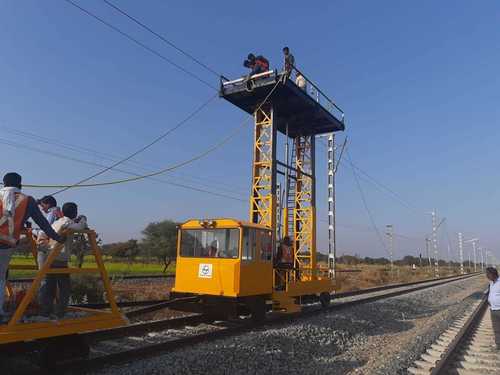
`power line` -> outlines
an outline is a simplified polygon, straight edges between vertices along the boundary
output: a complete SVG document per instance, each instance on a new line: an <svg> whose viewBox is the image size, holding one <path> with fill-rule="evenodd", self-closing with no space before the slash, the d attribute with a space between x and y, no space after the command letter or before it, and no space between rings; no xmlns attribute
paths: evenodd
<svg viewBox="0 0 500 375"><path fill-rule="evenodd" d="M394 198L407 208L419 215L421 214L421 210L420 210L413 205L409 203L404 199L399 194L389 187L376 179L358 166L351 160L352 164L352 167L362 174L362 176L358 176L371 183L377 187L381 191L387 192ZM323 139L321 144L326 147L325 141ZM339 162L344 162L339 160Z"/></svg>
<svg viewBox="0 0 500 375"><path fill-rule="evenodd" d="M352 172L359 192L365 209L370 220L372 227L376 234L381 244L385 251L389 253L382 236L375 222L371 212L369 208L357 174L351 159L350 153L348 149L346 149L347 158L351 167Z"/></svg>
<svg viewBox="0 0 500 375"><path fill-rule="evenodd" d="M110 161L114 162L124 157L107 153L73 144L42 136L31 132L18 130L2 126L0 129L7 133L17 136L22 136L24 140L27 138L50 145L54 145L73 152L90 155L94 157L97 156ZM212 185L219 190L225 190L232 193L236 191L242 192L247 190L239 187L232 187L229 189L226 184L219 183L215 183L209 179L198 177L200 176L193 176L188 174L184 174L191 182L198 183L201 181L202 183ZM144 170L149 171L159 167L157 166L147 166L134 161L133 159L123 164L125 164L136 167L140 167ZM172 176L185 181L187 179L180 174L180 176Z"/></svg>
<svg viewBox="0 0 500 375"><path fill-rule="evenodd" d="M71 188L80 187L88 187L107 186L131 182L151 177L154 177L179 168L192 163L203 158L221 147L237 135L243 128L243 126L252 118L250 118L243 121L237 129L219 142L210 147L204 151L196 155L191 158L178 163L155 172L130 178L90 184L85 184L83 183L94 177L92 177L85 179L78 183L70 185L53 185L31 184L24 184L25 187L41 188L58 188L62 189L52 194L53 195ZM277 81L276 83L264 99L255 110L258 111L268 100L282 81ZM111 166L106 168L102 171L95 174L92 176L97 176L108 170L115 168L116 166L131 158L127 157L120 162L115 163Z"/></svg>
<svg viewBox="0 0 500 375"><path fill-rule="evenodd" d="M89 161L67 156L54 152L40 149L3 139L0 138L0 143L8 146L13 147L24 149L55 157L66 160L77 162L83 164L100 167L105 167L105 165ZM226 194L216 192L201 188L166 180L151 177L150 179L154 181L170 185L187 189L225 198L242 202L246 202L246 199L240 198ZM112 170L122 173L135 176L140 176L139 174L129 171L115 168ZM31 187L33 186L27 185L23 185L27 187Z"/></svg>
<svg viewBox="0 0 500 375"><path fill-rule="evenodd" d="M72 187L80 185L98 176L103 174L121 164L131 159L144 151L160 141L166 137L174 131L179 128L186 123L207 106L218 95L214 95L193 111L186 117L174 126L147 144L131 154L124 158L107 167L92 175L83 179L72 185L66 186L55 192L51 195L56 195L69 189ZM155 174L151 174L154 176Z"/></svg>
<svg viewBox="0 0 500 375"><path fill-rule="evenodd" d="M88 10L79 5L71 0L63 0L65 1L85 14L93 18L121 35L131 41L137 45L153 54L176 68L186 74L207 86L214 90L218 91L218 88L181 66L154 49L143 43L129 34L117 27L106 21L100 17Z"/></svg>
<svg viewBox="0 0 500 375"><path fill-rule="evenodd" d="M107 0L103 0L106 4L134 22L135 23L155 36L176 50L196 63L204 68L211 73L220 78L221 74L217 72L204 63L202 62L191 54L182 49L162 35L156 32L151 28L140 21L136 18L132 16L124 10L120 8L116 5Z"/></svg>

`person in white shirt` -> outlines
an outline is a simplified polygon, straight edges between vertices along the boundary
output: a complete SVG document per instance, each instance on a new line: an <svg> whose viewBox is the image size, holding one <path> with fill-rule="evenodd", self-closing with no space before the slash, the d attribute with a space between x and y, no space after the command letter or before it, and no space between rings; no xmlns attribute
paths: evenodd
<svg viewBox="0 0 500 375"><path fill-rule="evenodd" d="M59 318L63 317L66 311L70 297L70 274L49 274L46 278L46 287L40 297L41 316L50 316L53 312ZM78 216L78 206L72 202L68 202L63 205L62 210L64 216L54 222L52 227L56 233L61 233L68 229L79 231L87 228L87 220L85 216ZM73 240L72 236L68 236L63 248L52 264L50 268L67 268L71 253L71 248ZM57 242L50 240L48 243L49 248L53 249ZM54 301L58 290L59 294L55 306Z"/></svg>
<svg viewBox="0 0 500 375"><path fill-rule="evenodd" d="M45 196L38 201L39 206L44 215L51 226L57 220L63 216L61 209L57 205L56 199L52 196ZM49 251L47 244L48 244L48 238L46 234L40 229L34 229L32 234L36 235L37 243L37 261L39 269L41 269L47 258L47 255ZM44 282L42 280L41 290L45 287Z"/></svg>
<svg viewBox="0 0 500 375"><path fill-rule="evenodd" d="M496 268L492 267L488 267L486 270L486 275L489 281L488 302L490 306L491 317L495 340L496 348L498 350L500 350L500 281L498 272Z"/></svg>
<svg viewBox="0 0 500 375"><path fill-rule="evenodd" d="M302 90L306 92L307 92L307 82L305 78L301 73L297 73L296 79L295 82L298 87Z"/></svg>

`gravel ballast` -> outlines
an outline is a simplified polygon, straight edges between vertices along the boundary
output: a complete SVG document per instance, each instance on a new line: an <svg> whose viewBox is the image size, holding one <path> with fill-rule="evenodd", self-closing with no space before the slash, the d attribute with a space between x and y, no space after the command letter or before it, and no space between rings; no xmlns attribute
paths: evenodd
<svg viewBox="0 0 500 375"><path fill-rule="evenodd" d="M241 335L197 345L154 357L104 369L92 374L240 374L257 373L288 374L292 373L313 374L406 374L406 370L455 318L461 315L473 301L480 298L486 285L483 275L424 290L367 304L354 306L336 311L331 311L299 319L292 323L270 326Z"/></svg>

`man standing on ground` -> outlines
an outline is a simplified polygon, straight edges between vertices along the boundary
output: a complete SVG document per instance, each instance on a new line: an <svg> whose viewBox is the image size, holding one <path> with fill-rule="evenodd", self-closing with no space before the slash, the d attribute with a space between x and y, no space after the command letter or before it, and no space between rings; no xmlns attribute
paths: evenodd
<svg viewBox="0 0 500 375"><path fill-rule="evenodd" d="M21 193L22 183L22 179L20 175L16 173L7 173L3 178L4 187L0 191L0 292L0 323L4 320L5 313L3 307L5 296L5 289L6 277L8 268L12 254L19 241L21 232L26 221L30 218L43 230L48 237L58 242L62 243L66 240L54 231L41 212L34 198L25 194Z"/></svg>
<svg viewBox="0 0 500 375"><path fill-rule="evenodd" d="M486 275L489 281L488 302L490 306L492 325L494 333L496 349L500 351L500 282L498 273L497 269L489 266L486 270Z"/></svg>

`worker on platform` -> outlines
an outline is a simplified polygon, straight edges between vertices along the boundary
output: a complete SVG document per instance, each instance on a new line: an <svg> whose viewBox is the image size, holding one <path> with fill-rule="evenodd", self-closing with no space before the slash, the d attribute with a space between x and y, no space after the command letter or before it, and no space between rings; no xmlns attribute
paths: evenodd
<svg viewBox="0 0 500 375"><path fill-rule="evenodd" d="M293 54L290 53L289 47L285 47L283 48L284 60L284 69L286 77L288 78L290 77L294 67L295 67L295 60Z"/></svg>
<svg viewBox="0 0 500 375"><path fill-rule="evenodd" d="M307 82L305 78L301 73L297 72L296 78L295 82L298 87L302 90L306 92L307 92Z"/></svg>
<svg viewBox="0 0 500 375"><path fill-rule="evenodd" d="M64 317L70 298L70 274L48 274L46 277L46 286L43 292L40 296L40 312L42 316L48 317L54 313L58 319ZM81 231L87 228L87 221L86 217L82 215L78 216L78 207L76 203L68 202L62 206L63 217L55 221L52 227L57 233L61 234L67 230ZM51 268L68 268L68 264L71 254L71 248L73 240L72 236L68 236L62 249L51 265ZM57 244L53 241L49 241L48 245L51 250ZM55 299L58 294L57 302L54 304Z"/></svg>
<svg viewBox="0 0 500 375"><path fill-rule="evenodd" d="M285 289L285 286L288 280L289 272L287 271L293 268L293 257L292 242L289 236L285 236L280 243L278 247L276 256L275 261L275 267L278 271L277 287L280 291L280 289Z"/></svg>
<svg viewBox="0 0 500 375"><path fill-rule="evenodd" d="M5 289L6 277L8 268L12 254L19 241L21 232L25 223L30 217L45 232L48 237L57 242L64 242L65 238L56 233L49 224L44 216L41 212L34 198L21 192L22 184L22 178L19 174L11 172L6 174L3 178L3 183L4 187L0 190L0 287L0 321L4 322L5 314L3 308L5 297Z"/></svg>
<svg viewBox="0 0 500 375"><path fill-rule="evenodd" d="M254 75L257 74L265 72L269 70L269 62L266 58L261 55L260 55L256 57L254 54L250 53L247 57L248 58L244 61L243 65L251 70L247 77L247 79L248 79Z"/></svg>
<svg viewBox="0 0 500 375"><path fill-rule="evenodd" d="M293 267L293 265L292 242L290 238L291 237L285 236L282 240L278 248L278 263L284 267L289 268Z"/></svg>

